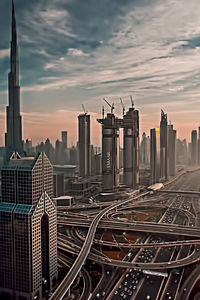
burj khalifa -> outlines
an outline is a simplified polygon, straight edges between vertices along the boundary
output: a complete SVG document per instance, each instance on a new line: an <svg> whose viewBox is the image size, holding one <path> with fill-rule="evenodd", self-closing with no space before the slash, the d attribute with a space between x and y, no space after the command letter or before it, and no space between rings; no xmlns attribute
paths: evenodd
<svg viewBox="0 0 200 300"><path fill-rule="evenodd" d="M7 119L7 131L5 135L6 156L7 160L13 152L17 152L21 155L23 151L22 134L22 119L20 113L20 97L19 74L19 60L18 53L17 34L16 27L15 10L13 0L12 2L12 36L10 54L10 71L8 75L8 86L9 104L6 109Z"/></svg>

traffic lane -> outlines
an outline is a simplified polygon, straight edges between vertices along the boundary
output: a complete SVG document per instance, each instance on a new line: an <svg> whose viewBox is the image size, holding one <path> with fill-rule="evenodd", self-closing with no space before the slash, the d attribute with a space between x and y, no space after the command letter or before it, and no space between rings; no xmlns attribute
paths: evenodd
<svg viewBox="0 0 200 300"><path fill-rule="evenodd" d="M110 222L102 221L98 226L98 228L102 228L104 229L109 228L113 229L127 231L125 230L132 231L137 231L162 234L175 235L187 236L194 237L199 237L199 228L175 225L160 224L154 223L156 224L150 223L144 223L140 224L135 222L134 224L121 222L114 222L108 221ZM63 221L58 220L58 224L70 226L70 225L79 227L81 226L86 227L90 226L89 222L82 222L82 220L71 220L67 219L69 220L61 220Z"/></svg>
<svg viewBox="0 0 200 300"><path fill-rule="evenodd" d="M136 296L136 297L131 298L131 300L138 300L149 299L153 300L157 299L158 291L158 289L162 284L164 280L164 278L160 276L158 276L152 275L148 277L148 275L147 275L143 284L142 289L141 287L139 291Z"/></svg>

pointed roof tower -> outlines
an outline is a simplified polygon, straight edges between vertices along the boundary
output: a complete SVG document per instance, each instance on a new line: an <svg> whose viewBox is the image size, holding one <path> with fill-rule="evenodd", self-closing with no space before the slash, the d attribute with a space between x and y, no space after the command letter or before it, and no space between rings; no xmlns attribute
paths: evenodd
<svg viewBox="0 0 200 300"><path fill-rule="evenodd" d="M12 153L17 151L21 155L23 151L22 134L22 130L20 110L20 97L19 74L19 60L18 55L17 34L16 25L15 10L14 1L12 0L12 19L11 32L12 40L11 38L10 57L10 71L8 75L8 83L9 91L8 89L9 99L9 104L6 109L7 119L7 132L5 135L6 154L7 160Z"/></svg>

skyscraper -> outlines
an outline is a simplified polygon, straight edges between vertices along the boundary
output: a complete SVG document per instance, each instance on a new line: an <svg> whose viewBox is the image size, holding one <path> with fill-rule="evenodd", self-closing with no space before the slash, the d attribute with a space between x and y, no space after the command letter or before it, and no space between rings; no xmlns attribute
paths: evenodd
<svg viewBox="0 0 200 300"><path fill-rule="evenodd" d="M132 188L136 188L136 187L139 183L139 114L138 110L135 110L134 107L130 107L128 112L124 115L123 119L124 137L124 164L123 162L124 168L124 183L128 186Z"/></svg>
<svg viewBox="0 0 200 300"><path fill-rule="evenodd" d="M82 178L87 177L90 175L91 168L90 157L90 115L89 115L85 113L78 116L78 135L79 139L78 143L79 151L79 173Z"/></svg>
<svg viewBox="0 0 200 300"><path fill-rule="evenodd" d="M168 126L168 147L169 165L169 174L170 176L174 176L176 173L176 130L173 129L173 125L171 124L169 125Z"/></svg>
<svg viewBox="0 0 200 300"><path fill-rule="evenodd" d="M151 170L150 184L153 184L159 181L160 177L160 128L155 128L150 130L150 172Z"/></svg>
<svg viewBox="0 0 200 300"><path fill-rule="evenodd" d="M198 127L198 165L200 165L200 127Z"/></svg>
<svg viewBox="0 0 200 300"><path fill-rule="evenodd" d="M119 186L119 131L121 120L115 117L116 116L112 113L108 113L106 117L102 119L98 119L97 121L101 124L102 124L102 173L103 189L108 192L112 192L115 188Z"/></svg>
<svg viewBox="0 0 200 300"><path fill-rule="evenodd" d="M198 157L197 152L198 147L197 146L197 130L193 130L191 133L191 163L193 166L197 165L197 161Z"/></svg>
<svg viewBox="0 0 200 300"><path fill-rule="evenodd" d="M62 131L61 134L62 138L62 142L65 149L68 147L68 143L67 138L68 132L66 131Z"/></svg>
<svg viewBox="0 0 200 300"><path fill-rule="evenodd" d="M8 77L8 86L9 104L6 109L7 119L7 131L5 135L6 157L8 160L10 155L11 155L13 151L17 151L21 154L23 152L22 133L22 122L20 112L20 97L19 74L19 63L18 52L17 37L16 24L14 4L12 0L12 34L10 54L10 71Z"/></svg>
<svg viewBox="0 0 200 300"><path fill-rule="evenodd" d="M16 153L14 153L8 163L2 168L2 201L0 205L0 299L12 299L16 300L23 299L25 300L42 299L42 287L50 291L55 286L57 279L57 235L56 208L53 199L53 168L44 152L40 153L36 157L22 158ZM47 285L44 287L45 281Z"/></svg>
<svg viewBox="0 0 200 300"><path fill-rule="evenodd" d="M140 160L141 164L146 165L150 163L150 140L148 135L147 137L145 131L142 135L142 140L140 146Z"/></svg>
<svg viewBox="0 0 200 300"><path fill-rule="evenodd" d="M160 172L161 178L165 177L165 179L168 179L168 170L169 166L168 153L168 127L167 114L165 114L163 110L161 110L161 114L160 129Z"/></svg>

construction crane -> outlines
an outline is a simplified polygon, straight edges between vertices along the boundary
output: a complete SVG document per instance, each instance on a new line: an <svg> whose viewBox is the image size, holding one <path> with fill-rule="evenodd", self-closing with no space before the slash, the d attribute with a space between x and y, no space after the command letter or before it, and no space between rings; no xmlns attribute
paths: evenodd
<svg viewBox="0 0 200 300"><path fill-rule="evenodd" d="M113 114L114 108L115 110L114 103L111 105L104 97L103 99L111 109L111 114Z"/></svg>
<svg viewBox="0 0 200 300"><path fill-rule="evenodd" d="M85 115L87 115L88 111L86 111L84 105L82 103L82 107Z"/></svg>
<svg viewBox="0 0 200 300"><path fill-rule="evenodd" d="M121 103L123 111L123 117L125 113L125 108L122 98L120 98Z"/></svg>
<svg viewBox="0 0 200 300"><path fill-rule="evenodd" d="M104 119L104 115L105 111L104 106L102 106L102 119Z"/></svg>
<svg viewBox="0 0 200 300"><path fill-rule="evenodd" d="M130 96L132 108L134 108L134 103L132 95Z"/></svg>

